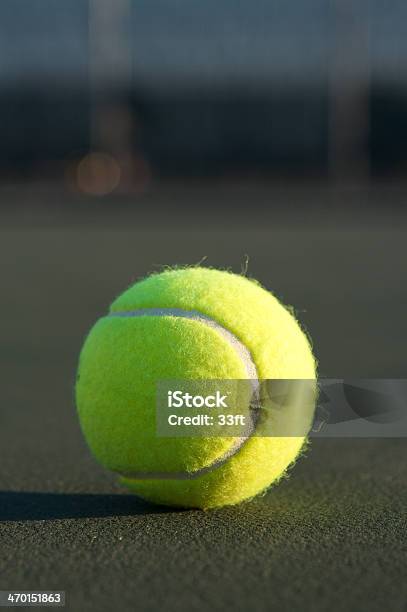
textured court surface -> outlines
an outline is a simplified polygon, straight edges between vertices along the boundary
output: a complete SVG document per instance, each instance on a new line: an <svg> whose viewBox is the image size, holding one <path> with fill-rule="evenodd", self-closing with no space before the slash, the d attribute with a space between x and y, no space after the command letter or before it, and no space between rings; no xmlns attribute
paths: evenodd
<svg viewBox="0 0 407 612"><path fill-rule="evenodd" d="M313 338L322 376L406 377L407 299L407 221L400 211L366 215L364 209L338 216L321 206L321 215L293 214L283 202L279 213L256 209L246 192L240 192L236 221L230 224L211 194L199 193L196 223L190 213L182 224L177 219L172 194L159 222L164 196L149 202L150 216L140 217L129 206L98 211L99 200L84 210L75 202L68 215L59 203L44 205L38 214L11 192L2 197L0 246L2 338L0 352L3 391L0 418L0 589L65 589L70 610L234 610L387 610L407 611L407 440L318 440L285 481L264 497L241 506L205 513L198 511L170 511L140 502L115 486L114 479L93 463L82 440L73 405L73 386L77 356L84 334L96 317L103 313L111 299L129 283L155 268L154 264L193 263L208 255L208 264L239 270L247 252L250 256L249 272L296 309ZM206 206L210 222L201 217Z"/></svg>

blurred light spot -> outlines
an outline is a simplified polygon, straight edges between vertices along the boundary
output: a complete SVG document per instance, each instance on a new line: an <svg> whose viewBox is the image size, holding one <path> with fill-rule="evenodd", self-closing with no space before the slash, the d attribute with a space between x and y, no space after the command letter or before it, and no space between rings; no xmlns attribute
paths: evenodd
<svg viewBox="0 0 407 612"><path fill-rule="evenodd" d="M90 153L82 159L77 168L77 182L79 190L92 195L101 196L109 194L119 185L121 176L121 170L119 165L115 159L109 155L102 153Z"/></svg>

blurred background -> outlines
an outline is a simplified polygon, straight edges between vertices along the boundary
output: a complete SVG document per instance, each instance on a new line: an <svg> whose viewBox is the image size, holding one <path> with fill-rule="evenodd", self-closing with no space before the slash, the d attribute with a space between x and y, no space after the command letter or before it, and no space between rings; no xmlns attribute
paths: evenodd
<svg viewBox="0 0 407 612"><path fill-rule="evenodd" d="M74 0L62 5L51 0L3 0L0 7L0 170L3 183L26 181L60 182L67 189L90 194L125 193L138 194L165 178L285 179L337 181L404 180L407 160L407 44L405 34L407 5L401 0L385 3L378 0L297 0L287 3L282 0L235 0L154 0L148 3L131 0Z"/></svg>

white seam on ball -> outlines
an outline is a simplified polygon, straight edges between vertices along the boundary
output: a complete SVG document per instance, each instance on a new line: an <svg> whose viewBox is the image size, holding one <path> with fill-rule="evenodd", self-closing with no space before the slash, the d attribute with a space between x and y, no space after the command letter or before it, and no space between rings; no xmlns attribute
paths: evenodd
<svg viewBox="0 0 407 612"><path fill-rule="evenodd" d="M190 311L176 308L144 308L131 311L118 311L109 313L107 317L120 317L163 316L188 319L203 323L215 330L223 336L233 348L245 365L249 380L251 380L253 389L251 419L245 435L239 437L226 453L209 465L192 472L155 472L125 471L115 472L126 478L141 480L178 480L195 479L221 466L237 453L251 436L255 428L258 415L256 409L258 402L259 379L255 363L250 352L245 345L228 330L206 315L194 310Z"/></svg>

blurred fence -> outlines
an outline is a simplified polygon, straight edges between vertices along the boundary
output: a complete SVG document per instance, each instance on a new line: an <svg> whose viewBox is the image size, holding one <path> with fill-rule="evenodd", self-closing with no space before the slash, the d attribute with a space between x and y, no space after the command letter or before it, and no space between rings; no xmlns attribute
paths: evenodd
<svg viewBox="0 0 407 612"><path fill-rule="evenodd" d="M82 163L83 178L94 171L114 173L115 165L130 182L134 175L213 175L259 173L272 177L284 175L345 178L403 177L407 160L407 39L405 35L407 4L399 0L386 4L377 0L354 2L350 0L296 0L287 4L281 0L232 1L160 0L137 2L130 0L71 0L68 6L49 0L34 3L29 0L2 0L0 7L0 176L59 175ZM104 157L86 157L93 152L103 153Z"/></svg>

